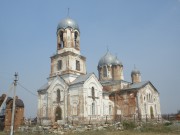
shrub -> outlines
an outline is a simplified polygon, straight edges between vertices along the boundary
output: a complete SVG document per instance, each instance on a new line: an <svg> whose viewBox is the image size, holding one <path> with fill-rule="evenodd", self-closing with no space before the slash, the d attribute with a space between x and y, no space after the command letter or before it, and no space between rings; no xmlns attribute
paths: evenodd
<svg viewBox="0 0 180 135"><path fill-rule="evenodd" d="M128 130L129 129L134 129L136 126L134 122L130 121L123 121L123 124L122 122L124 129Z"/></svg>

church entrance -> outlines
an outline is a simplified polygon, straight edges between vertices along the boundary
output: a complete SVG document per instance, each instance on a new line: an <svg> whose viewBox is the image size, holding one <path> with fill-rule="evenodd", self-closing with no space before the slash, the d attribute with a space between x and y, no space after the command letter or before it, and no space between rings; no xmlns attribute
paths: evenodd
<svg viewBox="0 0 180 135"><path fill-rule="evenodd" d="M154 117L153 108L151 105L150 110L150 116L152 120Z"/></svg>
<svg viewBox="0 0 180 135"><path fill-rule="evenodd" d="M55 122L57 122L57 120L62 120L62 109L59 107L57 107L55 113Z"/></svg>

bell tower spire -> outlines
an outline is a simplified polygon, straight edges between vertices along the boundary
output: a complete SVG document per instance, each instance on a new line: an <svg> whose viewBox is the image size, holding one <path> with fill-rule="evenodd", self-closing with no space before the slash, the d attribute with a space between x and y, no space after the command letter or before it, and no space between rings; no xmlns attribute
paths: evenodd
<svg viewBox="0 0 180 135"><path fill-rule="evenodd" d="M69 7L68 9L68 17L60 21L57 27L57 33L56 31L57 37L57 53L51 57L51 69L50 78L51 78L58 75L62 76L67 82L71 82L80 75L82 74L86 74L86 58L80 54L80 30L78 25L74 20L69 17Z"/></svg>

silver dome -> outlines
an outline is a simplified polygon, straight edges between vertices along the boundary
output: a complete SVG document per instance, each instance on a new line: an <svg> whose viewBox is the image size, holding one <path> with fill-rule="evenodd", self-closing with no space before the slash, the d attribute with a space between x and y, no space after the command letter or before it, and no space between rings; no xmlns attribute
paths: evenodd
<svg viewBox="0 0 180 135"><path fill-rule="evenodd" d="M58 30L63 28L64 29L68 27L70 27L74 29L77 29L79 32L79 27L77 23L73 20L70 18L68 17L60 21L57 27L57 32Z"/></svg>
<svg viewBox="0 0 180 135"><path fill-rule="evenodd" d="M113 65L122 65L122 63L116 56L114 63L111 64Z"/></svg>
<svg viewBox="0 0 180 135"><path fill-rule="evenodd" d="M99 61L98 66L101 67L107 65L122 65L122 64L118 59L118 58L113 55L108 51Z"/></svg>

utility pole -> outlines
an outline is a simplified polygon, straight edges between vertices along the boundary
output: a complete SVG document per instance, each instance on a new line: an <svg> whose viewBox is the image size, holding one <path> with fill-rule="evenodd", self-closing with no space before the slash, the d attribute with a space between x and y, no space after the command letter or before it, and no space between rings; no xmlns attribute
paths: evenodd
<svg viewBox="0 0 180 135"><path fill-rule="evenodd" d="M15 112L15 108L16 94L16 89L18 78L18 73L15 72L15 73L14 77L15 75L14 83L14 92L13 103L13 107L11 121L11 130L10 135L13 135L14 125L14 120Z"/></svg>

